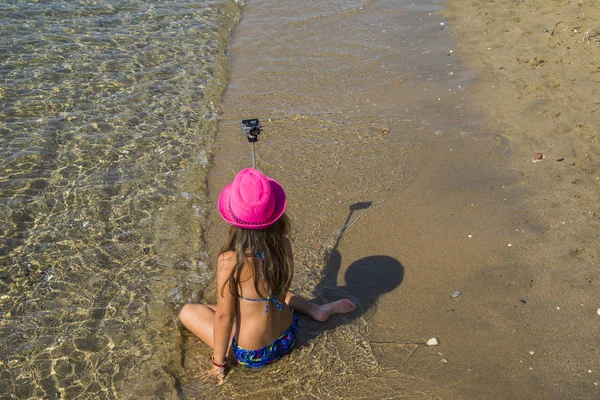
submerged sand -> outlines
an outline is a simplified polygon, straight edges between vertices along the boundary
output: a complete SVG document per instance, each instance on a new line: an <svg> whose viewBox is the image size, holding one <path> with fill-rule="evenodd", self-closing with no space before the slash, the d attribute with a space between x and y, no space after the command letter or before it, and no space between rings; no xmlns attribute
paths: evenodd
<svg viewBox="0 0 600 400"><path fill-rule="evenodd" d="M599 395L598 326L598 207L597 86L600 43L587 33L599 15L591 2L450 1L445 21L436 2L417 5L384 0L339 4L255 1L248 4L230 47L230 82L225 98L208 191L215 203L221 187L240 169L250 165L250 148L241 134L238 122L245 118L260 117L265 130L258 145L258 167L284 184L294 225L293 240L296 253L295 291L320 301L349 297L360 303L358 311L320 326L304 318L300 346L290 357L258 373L236 368L221 389L199 381L198 372L207 367L208 350L184 333L184 374L179 395L191 398L409 398L487 399L595 398ZM214 212L207 232L208 252L215 257L227 229ZM440 342L437 346L424 345L433 336ZM534 152L544 153L542 161L533 162Z"/></svg>

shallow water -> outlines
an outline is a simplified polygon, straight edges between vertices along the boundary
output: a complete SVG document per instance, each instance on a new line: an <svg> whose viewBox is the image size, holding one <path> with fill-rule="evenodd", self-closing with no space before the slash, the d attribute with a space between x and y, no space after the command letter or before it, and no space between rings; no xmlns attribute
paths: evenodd
<svg viewBox="0 0 600 400"><path fill-rule="evenodd" d="M260 118L264 128L257 146L257 166L285 186L293 229L291 238L295 251L295 272L292 290L321 302L349 297L359 304L357 311L320 325L301 315L300 344L290 357L258 373L236 367L222 389L198 380L199 371L206 368L208 351L197 339L184 334L184 360L183 392L193 398L284 398L295 399L348 398L436 398L436 382L402 368L418 348L417 357L433 371L439 366L438 351L418 345L424 338L407 337L403 340L372 342L372 321L379 317L388 321L387 330L401 333L408 321L399 321L393 313L379 316L379 305L403 288L404 267L398 259L376 252L383 247L368 236L356 238L355 259L344 246L345 238L369 220L370 212L382 219L378 211L399 198L424 170L423 163L432 159L430 152L443 146L431 146L436 143L459 145L482 134L476 115L468 108L468 95L463 89L474 78L451 52L453 43L437 1L401 1L387 0L334 3L255 0L249 3L236 30L229 50L230 74L209 181L209 198L215 200L222 186L251 163L250 147L240 133L239 121L244 118ZM211 213L207 238L209 254L218 251L227 228ZM399 214L391 209L391 220Z"/></svg>
<svg viewBox="0 0 600 400"><path fill-rule="evenodd" d="M2 319L0 352L6 367L0 373L0 391L21 398L164 398L191 397L257 398L266 396L295 398L358 397L396 398L400 395L429 398L433 383L382 368L368 338L368 318L377 310L377 300L402 282L403 270L398 261L380 254L353 262L343 261L335 249L345 220L350 228L369 209L348 210L349 205L367 201L375 208L404 189L419 171L419 152L426 151L427 141L440 135L476 134L465 119L453 118L463 112L462 86L472 78L448 52L453 43L442 22L437 1L251 1L230 48L232 73L215 151L212 142L220 107L218 97L224 86L224 42L240 11L232 1L174 1L165 3L137 2L61 2L0 4L2 28L0 101L1 147L0 251L3 263L0 278ZM175 311L185 302L210 300L212 260L220 238L212 205L220 187L249 162L249 148L240 135L239 120L259 116L266 130L258 146L259 167L289 188L289 209L294 221L294 242L297 246L295 288L301 294L328 300L348 294L361 304L361 313L317 327L304 320L300 348L286 361L267 369L256 379L249 371L235 370L226 386L218 389L198 380L198 372L206 367L206 348L180 330ZM363 293L356 287L370 276L364 270L374 263L387 266L384 285ZM217 159L208 183L206 170L215 152ZM402 356L409 356L411 345L393 348Z"/></svg>
<svg viewBox="0 0 600 400"><path fill-rule="evenodd" d="M165 367L177 354L177 338L172 311L166 307L177 270L156 255L156 217L160 209L179 195L193 206L195 219L202 219L206 200L178 190L180 172L191 169L197 170L199 185L210 157L210 144L215 133L216 103L225 84L224 49L230 29L239 17L239 5L229 0L176 0L164 2L111 0L101 2L56 0L41 2L3 2L0 6L0 305L0 355L4 363L0 377L0 394L14 398L114 398L143 382L139 393L157 393L165 386L170 393L172 377Z"/></svg>

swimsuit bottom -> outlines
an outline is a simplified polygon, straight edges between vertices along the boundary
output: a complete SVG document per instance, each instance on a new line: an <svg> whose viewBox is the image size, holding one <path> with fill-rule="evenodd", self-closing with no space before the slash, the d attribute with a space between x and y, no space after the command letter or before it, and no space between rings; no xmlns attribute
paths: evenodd
<svg viewBox="0 0 600 400"><path fill-rule="evenodd" d="M245 367L252 368L260 368L274 362L292 350L295 344L298 330L298 317L293 314L293 323L281 335L270 344L258 350L249 350L239 347L234 337L232 341L232 348L239 363Z"/></svg>

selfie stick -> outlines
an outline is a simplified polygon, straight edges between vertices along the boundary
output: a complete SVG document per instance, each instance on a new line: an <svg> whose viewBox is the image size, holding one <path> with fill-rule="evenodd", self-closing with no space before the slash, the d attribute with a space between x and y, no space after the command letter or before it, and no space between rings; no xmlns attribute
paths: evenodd
<svg viewBox="0 0 600 400"><path fill-rule="evenodd" d="M246 135L249 142L252 143L252 158L253 168L256 169L256 163L255 144L258 140L258 136L262 130L262 127L258 119L250 119L246 120L242 120L241 127L242 125L242 132Z"/></svg>

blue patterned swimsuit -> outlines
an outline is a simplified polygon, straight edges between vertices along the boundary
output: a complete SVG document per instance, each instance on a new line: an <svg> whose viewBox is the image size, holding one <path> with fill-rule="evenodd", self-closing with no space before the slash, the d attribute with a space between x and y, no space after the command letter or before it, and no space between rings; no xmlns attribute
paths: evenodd
<svg viewBox="0 0 600 400"><path fill-rule="evenodd" d="M231 347L234 352L239 363L245 367L252 368L261 368L276 361L291 351L295 344L298 331L298 317L293 314L293 320L290 326L276 339L271 343L260 349L253 350L249 350L239 347L234 335ZM239 295L240 299L251 301L266 301L265 315L269 311L269 302L272 302L279 311L283 311L285 305L273 296L262 298L246 298ZM261 268L264 257L261 253L256 255L261 261Z"/></svg>
<svg viewBox="0 0 600 400"><path fill-rule="evenodd" d="M239 363L245 367L252 368L261 368L276 361L291 351L295 344L298 331L298 317L293 314L293 322L281 335L270 344L256 350L249 350L239 347L235 338L232 339L232 348Z"/></svg>

